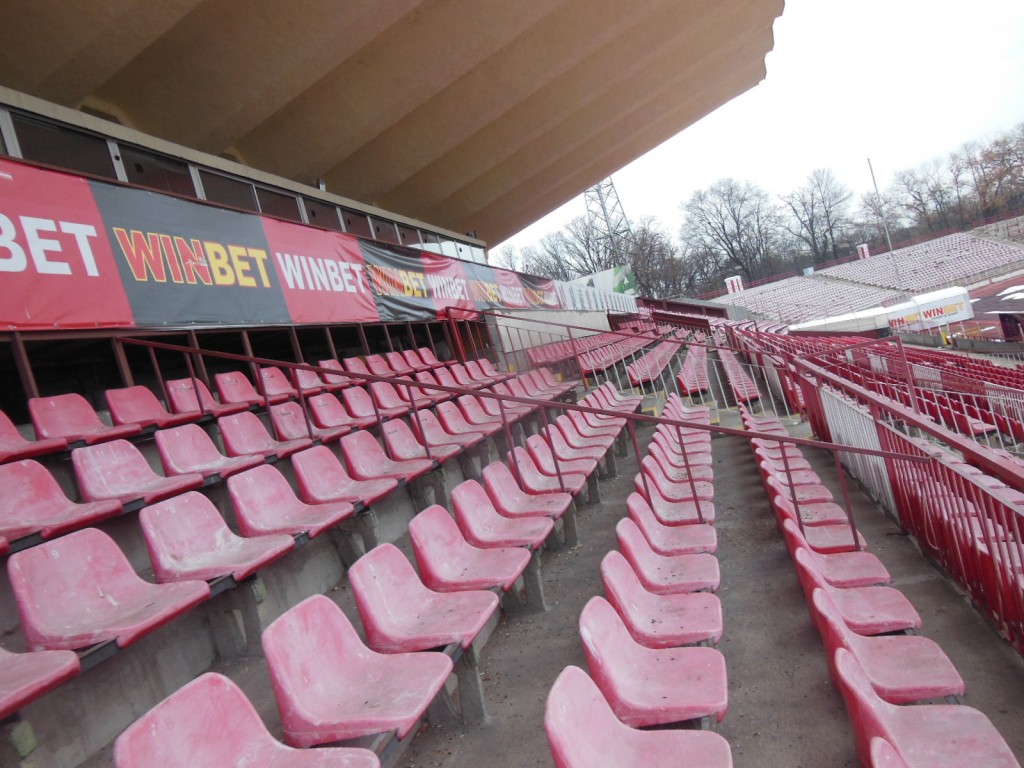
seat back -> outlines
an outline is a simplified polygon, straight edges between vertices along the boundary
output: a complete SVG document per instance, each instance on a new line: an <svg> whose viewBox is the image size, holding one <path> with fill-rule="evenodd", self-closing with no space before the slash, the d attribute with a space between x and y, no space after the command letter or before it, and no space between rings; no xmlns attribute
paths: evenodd
<svg viewBox="0 0 1024 768"><path fill-rule="evenodd" d="M599 596L591 598L580 613L579 622L579 630L589 669L594 680L602 690L610 690L614 688L615 668L626 670L631 666L630 660L636 656L637 645L617 612L607 600Z"/></svg>
<svg viewBox="0 0 1024 768"><path fill-rule="evenodd" d="M159 430L154 434L154 440L164 468L169 473L180 474L195 471L194 467L215 462L223 458L210 437L201 427L195 424L189 424L169 429Z"/></svg>
<svg viewBox="0 0 1024 768"><path fill-rule="evenodd" d="M314 394L324 389L324 382L316 371L312 371L305 369L292 369L292 373L294 377L297 388L304 394Z"/></svg>
<svg viewBox="0 0 1024 768"><path fill-rule="evenodd" d="M396 621L411 610L421 609L430 603L431 593L422 583L411 564L397 547L388 543L379 545L358 559L348 572L348 577L370 647L389 647L391 637L405 632Z"/></svg>
<svg viewBox="0 0 1024 768"><path fill-rule="evenodd" d="M378 413L374 406L374 402L366 389L360 386L352 386L342 391L342 398L345 407L350 414L357 418L361 418L368 417L376 419L378 417Z"/></svg>
<svg viewBox="0 0 1024 768"><path fill-rule="evenodd" d="M149 768L160 765L164 768L220 768L244 764L264 744L274 744L284 751L285 747L276 743L253 706L240 688L228 678L216 673L206 673L192 681L165 699L122 732L115 741L113 758L116 768Z"/></svg>
<svg viewBox="0 0 1024 768"><path fill-rule="evenodd" d="M870 744L874 738L882 738L897 746L897 741L888 726L888 719L894 706L881 699L874 690L859 661L846 648L839 648L834 653L833 662L840 691L845 703L849 717L853 726L857 750L864 764L869 766Z"/></svg>
<svg viewBox="0 0 1024 768"><path fill-rule="evenodd" d="M359 477L375 477L380 466L391 463L377 442L371 434L365 431L358 431L344 437L338 442L346 464L352 474Z"/></svg>
<svg viewBox="0 0 1024 768"><path fill-rule="evenodd" d="M556 768L577 768L600 765L626 765L616 760L621 748L619 743L624 731L630 729L618 720L597 686L583 670L574 666L566 666L551 688L546 701L544 723L547 736Z"/></svg>
<svg viewBox="0 0 1024 768"><path fill-rule="evenodd" d="M275 366L267 366L259 368L259 374L262 380L264 391L268 397L282 396L291 397L297 396L297 392L289 378L281 369Z"/></svg>
<svg viewBox="0 0 1024 768"><path fill-rule="evenodd" d="M388 382L372 382L369 386L369 390L380 408L402 408L407 409L407 402L400 397L394 385Z"/></svg>
<svg viewBox="0 0 1024 768"><path fill-rule="evenodd" d="M267 410L277 432L282 440L298 439L317 436L310 427L300 404L294 400L283 403L269 406Z"/></svg>
<svg viewBox="0 0 1024 768"><path fill-rule="evenodd" d="M371 372L364 361L357 357L343 358L342 363L347 371L362 374L371 375Z"/></svg>
<svg viewBox="0 0 1024 768"><path fill-rule="evenodd" d="M830 663L834 658L834 651L839 648L846 648L856 653L856 648L852 647L855 642L854 634L847 626L830 594L819 588L815 588L812 593L810 604L812 617L821 635Z"/></svg>
<svg viewBox="0 0 1024 768"><path fill-rule="evenodd" d="M301 497L306 501L312 503L329 499L341 488L351 485L353 481L336 455L326 446L320 445L292 454L291 459Z"/></svg>
<svg viewBox="0 0 1024 768"><path fill-rule="evenodd" d="M337 371L337 373L329 373L323 374L322 379L325 384L330 388L338 388L348 386L352 384L352 379L344 374L344 369L341 363L337 359L330 358L317 361L318 367Z"/></svg>
<svg viewBox="0 0 1024 768"><path fill-rule="evenodd" d="M488 496L493 499L504 498L510 502L526 495L520 488L512 472L504 462L494 461L483 468L482 477Z"/></svg>
<svg viewBox="0 0 1024 768"><path fill-rule="evenodd" d="M467 422L464 415L455 402L450 401L439 403L434 409L437 414L441 424L448 433L456 434L477 431L473 426Z"/></svg>
<svg viewBox="0 0 1024 768"><path fill-rule="evenodd" d="M424 583L435 588L448 580L451 569L445 567L457 564L465 559L462 553L472 548L447 510L439 505L432 505L419 513L409 522L408 529L413 551Z"/></svg>
<svg viewBox="0 0 1024 768"><path fill-rule="evenodd" d="M415 350L416 353L423 362L425 364L432 366L440 366L445 365L436 356L433 350L428 347L425 347Z"/></svg>
<svg viewBox="0 0 1024 768"><path fill-rule="evenodd" d="M392 377L396 373L382 355L378 354L366 355L365 361L365 365L370 372L375 375L385 377Z"/></svg>
<svg viewBox="0 0 1024 768"><path fill-rule="evenodd" d="M623 554L616 550L610 550L602 560L600 567L601 578L604 591L610 604L622 615L630 612L629 608L636 605L637 597L644 597L647 592L632 566Z"/></svg>
<svg viewBox="0 0 1024 768"><path fill-rule="evenodd" d="M85 398L77 393L69 393L50 397L30 398L28 404L31 417L38 437L46 438L71 436L77 433L105 427L98 415Z"/></svg>
<svg viewBox="0 0 1024 768"><path fill-rule="evenodd" d="M0 466L0 530L5 530L7 523L14 523L19 528L35 519L47 520L51 515L46 514L53 508L67 507L70 503L54 477L42 464L30 459L11 462Z"/></svg>
<svg viewBox="0 0 1024 768"><path fill-rule="evenodd" d="M307 404L310 410L310 414L315 423L322 428L326 428L349 425L352 421L352 417L346 409L342 402L336 395L329 393L324 393L307 398Z"/></svg>
<svg viewBox="0 0 1024 768"><path fill-rule="evenodd" d="M468 521L473 528L472 523L488 516L495 516L499 514L495 509L491 500L483 486L475 480L466 480L451 490L450 497L453 511L461 529L466 530L463 521Z"/></svg>
<svg viewBox="0 0 1024 768"><path fill-rule="evenodd" d="M195 384L198 389L198 397L191 378L165 381L165 385L170 406L175 413L186 413L200 410L200 399L204 408L207 412L220 405L214 398L209 390L201 380L196 379Z"/></svg>
<svg viewBox="0 0 1024 768"><path fill-rule="evenodd" d="M114 440L109 442L78 448L72 451L72 462L82 498L89 501L115 498L133 489L152 482L158 476L152 469L138 448L127 440Z"/></svg>
<svg viewBox="0 0 1024 768"><path fill-rule="evenodd" d="M217 421L224 446L229 455L235 456L259 453L272 449L276 442L256 415L248 410L239 413L221 417Z"/></svg>
<svg viewBox="0 0 1024 768"><path fill-rule="evenodd" d="M160 422L169 415L167 411L153 393L145 386L139 385L125 388L106 390L105 395L113 424L135 424L148 425Z"/></svg>
<svg viewBox="0 0 1024 768"><path fill-rule="evenodd" d="M384 358L389 368L396 374L406 377L410 377L416 368L422 368L422 364L415 366L408 362L401 352L393 351L384 353Z"/></svg>
<svg viewBox="0 0 1024 768"><path fill-rule="evenodd" d="M871 738L869 747L870 751L871 768L910 768L910 766L893 746L883 738L879 737Z"/></svg>
<svg viewBox="0 0 1024 768"><path fill-rule="evenodd" d="M228 478L227 485L240 527L244 535L249 535L256 529L272 528L275 522L302 505L285 478L275 466L264 464Z"/></svg>
<svg viewBox="0 0 1024 768"><path fill-rule="evenodd" d="M385 423L381 429L382 435L389 452L395 458L400 460L422 458L426 458L427 454L425 448L417 439L410 426L400 419L394 419Z"/></svg>
<svg viewBox="0 0 1024 768"><path fill-rule="evenodd" d="M144 507L139 513L139 523L153 566L155 579L159 582L173 581L177 578L174 563L215 551L220 541L233 536L220 513L209 498L198 492L192 491L176 497Z"/></svg>
<svg viewBox="0 0 1024 768"><path fill-rule="evenodd" d="M257 391L245 374L238 370L215 374L215 381L222 403L242 403L255 404L263 402L263 398Z"/></svg>
<svg viewBox="0 0 1024 768"><path fill-rule="evenodd" d="M450 370L446 367L438 367L433 370L433 375L439 385L459 388L463 388L461 384L454 378Z"/></svg>
<svg viewBox="0 0 1024 768"><path fill-rule="evenodd" d="M649 562L658 555L650 546L643 534L635 522L627 517L620 520L616 526L616 535L619 549L634 568L638 567L638 563Z"/></svg>

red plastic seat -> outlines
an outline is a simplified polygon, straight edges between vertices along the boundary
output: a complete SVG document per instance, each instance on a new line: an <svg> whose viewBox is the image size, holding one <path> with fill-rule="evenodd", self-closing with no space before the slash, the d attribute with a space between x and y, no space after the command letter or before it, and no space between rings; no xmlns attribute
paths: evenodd
<svg viewBox="0 0 1024 768"><path fill-rule="evenodd" d="M312 439L308 437L280 441L274 439L256 414L247 411L218 418L217 423L226 452L231 456L259 455L265 458L283 458L312 445Z"/></svg>
<svg viewBox="0 0 1024 768"><path fill-rule="evenodd" d="M297 397L298 393L288 375L276 366L264 366L257 369L262 382L264 391L269 402L274 403Z"/></svg>
<svg viewBox="0 0 1024 768"><path fill-rule="evenodd" d="M890 704L877 696L857 659L843 647L836 651L834 662L841 692L853 726L858 752L864 765L870 765L870 746L872 739L879 737L888 741L911 768L1019 768L1019 764L1004 739L988 718L978 710L963 705L931 705L901 706Z"/></svg>
<svg viewBox="0 0 1024 768"><path fill-rule="evenodd" d="M811 548L795 522L791 518L783 521L783 532L786 545L791 557L795 557L796 548L803 547L807 549L819 572L826 581L833 586L841 588L872 586L889 583L892 579L884 565L876 556L868 552L859 551L839 552L828 554L818 552Z"/></svg>
<svg viewBox="0 0 1024 768"><path fill-rule="evenodd" d="M30 459L0 465L0 535L10 542L36 533L45 540L120 514L123 507L119 500L93 501L79 504L68 499L51 473L36 461Z"/></svg>
<svg viewBox="0 0 1024 768"><path fill-rule="evenodd" d="M723 633L723 615L720 599L715 595L704 592L659 595L647 590L626 558L618 551L612 550L603 557L600 570L605 593L610 603L620 615L635 641L649 648L668 648L705 642L718 643Z"/></svg>
<svg viewBox="0 0 1024 768"><path fill-rule="evenodd" d="M555 477L559 474L578 474L587 476L593 473L597 468L598 460L591 458L579 458L573 459L557 458L557 470L556 466L556 456L543 435L530 435L526 442L528 452L540 472L551 477Z"/></svg>
<svg viewBox="0 0 1024 768"><path fill-rule="evenodd" d="M416 350L404 350L398 353L386 353L389 355L400 355L405 363L416 372L432 369L433 366L425 362L420 356Z"/></svg>
<svg viewBox="0 0 1024 768"><path fill-rule="evenodd" d="M512 451L505 454L509 465L515 476L521 480L522 486L527 493L536 495L557 492L569 493L573 496L578 495L587 482L587 476L583 474L565 472L561 473L561 483L558 477L547 475L541 472L530 453L517 445Z"/></svg>
<svg viewBox="0 0 1024 768"><path fill-rule="evenodd" d="M875 635L920 628L922 619L906 597L898 590L887 586L855 587L842 589L831 586L822 577L806 549L799 547L794 558L799 580L809 605L815 588L821 589L833 600L842 619L851 630L862 635Z"/></svg>
<svg viewBox="0 0 1024 768"><path fill-rule="evenodd" d="M149 427L166 428L197 420L203 415L198 410L182 413L169 413L148 387L140 386L106 390L105 395L112 421L116 425L127 425L136 424L144 428Z"/></svg>
<svg viewBox="0 0 1024 768"><path fill-rule="evenodd" d="M164 469L168 476L198 473L207 478L214 477L225 478L263 463L263 455L248 455L229 457L222 455L207 433L199 425L189 424L170 429L156 431L154 438Z"/></svg>
<svg viewBox="0 0 1024 768"><path fill-rule="evenodd" d="M450 363L441 361L437 358L433 350L429 346L416 349L415 352L425 365L431 366L433 368L441 368L445 367Z"/></svg>
<svg viewBox="0 0 1024 768"><path fill-rule="evenodd" d="M852 631L846 624L832 598L822 590L815 588L810 604L830 662L837 648L845 648L853 654L861 664L875 691L883 699L894 704L909 704L932 699L964 695L965 683L949 658L935 642L926 637L910 635L862 636Z"/></svg>
<svg viewBox="0 0 1024 768"><path fill-rule="evenodd" d="M507 465L500 461L488 464L483 470L482 475L485 488L495 509L502 515L510 518L543 516L558 520L573 504L572 494L557 492L541 494L529 494L520 489Z"/></svg>
<svg viewBox="0 0 1024 768"><path fill-rule="evenodd" d="M228 478L227 485L233 503L240 532L247 537L274 533L294 535L307 532L311 538L316 536L354 514L354 506L345 502L336 502L308 504L298 498L285 478L275 466L263 465Z"/></svg>
<svg viewBox="0 0 1024 768"><path fill-rule="evenodd" d="M365 416L356 418L351 415L337 396L331 393L325 393L308 398L307 402L313 422L320 429L347 428L354 431L378 423L375 415Z"/></svg>
<svg viewBox="0 0 1024 768"><path fill-rule="evenodd" d="M648 455L641 459L641 471L647 478L647 485L652 491L656 488L659 494L668 501L676 502L691 501L695 499L705 502L711 502L714 495L714 488L711 482L700 480L688 480L676 481L669 478L654 458ZM643 493L644 489L644 482L639 473L634 478L634 486L637 491Z"/></svg>
<svg viewBox="0 0 1024 768"><path fill-rule="evenodd" d="M353 748L324 748L313 750L300 750L286 746L273 738L250 701L235 683L218 673L207 673L195 679L168 697L126 729L114 743L114 763L117 768L225 768L232 766L251 768L380 768L379 758L370 750Z"/></svg>
<svg viewBox="0 0 1024 768"><path fill-rule="evenodd" d="M401 397L396 386L388 382L371 382L368 387L370 394L376 402L383 417L392 418L407 414L412 410L408 400ZM427 400L419 400L419 406L425 408L428 404Z"/></svg>
<svg viewBox="0 0 1024 768"><path fill-rule="evenodd" d="M119 647L124 647L208 598L211 591L204 581L192 581L155 585L141 580L111 537L95 529L87 528L8 556L8 570L28 647L32 650L51 649L79 649L113 639Z"/></svg>
<svg viewBox="0 0 1024 768"><path fill-rule="evenodd" d="M435 403L445 401L454 397L454 394L436 389L436 386L440 383L430 370L416 372L414 376L415 380L427 386L416 389L416 396L417 400L424 397Z"/></svg>
<svg viewBox="0 0 1024 768"><path fill-rule="evenodd" d="M699 766L703 768L731 768L733 764L728 742L716 733L703 731L669 730L642 731L629 727L616 717L596 684L579 667L567 666L561 673L553 685L546 702L544 724L556 768L592 768L596 766L643 766L647 768L677 768L681 766Z"/></svg>
<svg viewBox="0 0 1024 768"><path fill-rule="evenodd" d="M291 373L294 380L295 387L303 396L307 397L315 395L324 391L326 387L325 383L321 378L318 372L300 368L291 369Z"/></svg>
<svg viewBox="0 0 1024 768"><path fill-rule="evenodd" d="M554 422L554 426L560 433L565 443L575 449L582 449L587 450L600 449L604 455L615 442L615 437L612 435L597 433L587 430L587 434L582 433L578 425L565 415L559 415Z"/></svg>
<svg viewBox="0 0 1024 768"><path fill-rule="evenodd" d="M437 504L422 511L408 525L412 547L423 582L430 589L441 592L500 588L506 592L529 565L531 555L527 550L518 547L482 548L474 546L467 541L447 510Z"/></svg>
<svg viewBox="0 0 1024 768"><path fill-rule="evenodd" d="M417 365L412 365L401 352L395 351L384 352L384 359L390 369L396 374L406 378L411 378L416 371L425 370L428 368L422 361Z"/></svg>
<svg viewBox="0 0 1024 768"><path fill-rule="evenodd" d="M652 549L634 522L626 517L615 526L619 548L634 570L646 589L657 594L671 594L707 590L714 591L718 589L720 577L718 560L712 555L704 553L698 554L665 556L659 554Z"/></svg>
<svg viewBox="0 0 1024 768"><path fill-rule="evenodd" d="M36 440L31 440L24 438L7 415L0 411L0 462L4 462L14 459L24 459L62 450L67 447L67 440L63 438L52 438Z"/></svg>
<svg viewBox="0 0 1024 768"><path fill-rule="evenodd" d="M802 501L799 504L799 516L804 526L822 526L849 525L849 518L845 510L840 506L832 502L819 502L815 503ZM767 491L775 507L783 506L792 511L796 516L796 509L790 497L784 490L778 478L774 476L769 476L764 479ZM852 536L848 536L846 540L852 542Z"/></svg>
<svg viewBox="0 0 1024 768"><path fill-rule="evenodd" d="M409 412L409 407L404 404L390 408L381 407L364 387L354 386L341 391L341 397L346 410L356 419L364 420L369 419L370 424L386 419L403 415Z"/></svg>
<svg viewBox="0 0 1024 768"><path fill-rule="evenodd" d="M382 436L389 453L398 460L423 459L431 459L437 462L442 462L462 452L464 448L463 444L448 436L448 442L436 442L426 441L430 452L429 458L425 445L419 441L410 426L400 419L396 419L386 422L381 429ZM415 423L415 416L410 420Z"/></svg>
<svg viewBox="0 0 1024 768"><path fill-rule="evenodd" d="M774 472L767 463L761 462L761 470L766 476L766 481L771 480L777 481L772 487L772 492L783 495L788 500L796 500L801 506L835 501L832 493L825 486L816 484L806 485L799 484L791 486L787 484L785 475L781 475Z"/></svg>
<svg viewBox="0 0 1024 768"><path fill-rule="evenodd" d="M866 541L858 530L854 537L854 529L847 523L808 525L803 528L803 534L809 548L818 553L829 554L858 551L866 548ZM787 519L800 526L796 511L788 500L779 496L772 496L772 505L780 524L784 524Z"/></svg>
<svg viewBox="0 0 1024 768"><path fill-rule="evenodd" d="M356 432L341 439L339 443L345 462L352 477L362 480L388 478L408 482L430 471L434 465L427 459L392 460L387 457L372 435L366 432Z"/></svg>
<svg viewBox="0 0 1024 768"><path fill-rule="evenodd" d="M662 524L655 516L644 496L633 492L627 499L627 514L637 526L654 551L663 555L675 555L694 554L703 552L714 553L717 548L717 537L714 527L708 524L699 524L670 526Z"/></svg>
<svg viewBox="0 0 1024 768"><path fill-rule="evenodd" d="M248 403L219 403L213 396L205 384L200 380L196 379L195 384L198 388L198 397L191 378L165 381L165 385L170 406L175 413L188 413L200 410L200 400L203 413L217 417L239 412L248 409Z"/></svg>
<svg viewBox="0 0 1024 768"><path fill-rule="evenodd" d="M583 412L574 410L568 412L567 417L569 419L580 434L588 437L597 436L609 438L613 440L617 438L622 432L622 425L608 424L600 426L596 426L589 423L586 418L587 414Z"/></svg>
<svg viewBox="0 0 1024 768"><path fill-rule="evenodd" d="M471 448L483 442L486 438L486 434L481 431L467 431L463 433L456 434L446 430L433 411L425 410L419 412L416 418L410 418L410 426L419 441L432 445L453 445L458 446L460 450Z"/></svg>
<svg viewBox="0 0 1024 768"><path fill-rule="evenodd" d="M650 443L648 454L661 468L666 478L674 483L685 484L691 477L696 481L713 482L714 477L713 465L689 461L693 454L675 456L669 453L658 443Z"/></svg>
<svg viewBox="0 0 1024 768"><path fill-rule="evenodd" d="M136 424L130 424L109 426L103 423L96 412L82 396L76 393L69 393L52 397L29 398L28 405L37 436L41 438L64 438L68 443L83 442L89 445L122 437L140 434L143 428Z"/></svg>
<svg viewBox="0 0 1024 768"><path fill-rule="evenodd" d="M880 737L874 737L870 743L870 764L871 768L910 768L892 745Z"/></svg>
<svg viewBox="0 0 1024 768"><path fill-rule="evenodd" d="M503 430L503 423L500 415L494 415L487 412L482 406L480 400L477 395L461 395L456 401L466 422L473 427L491 427L496 425ZM510 425L516 421L514 414L509 413L505 418Z"/></svg>
<svg viewBox="0 0 1024 768"><path fill-rule="evenodd" d="M294 454L291 459L301 498L309 503L344 502L369 506L386 496L398 486L398 481L391 478L382 478L367 480L357 480L352 478L334 453L325 446L317 446Z"/></svg>
<svg viewBox="0 0 1024 768"><path fill-rule="evenodd" d="M110 442L78 448L72 451L72 462L82 499L86 501L115 500L125 503L141 500L145 503L150 503L203 486L203 476L197 473L166 477L156 474L139 450L131 443L125 440L115 440Z"/></svg>
<svg viewBox="0 0 1024 768"><path fill-rule="evenodd" d="M311 422L312 416L308 422L302 407L298 402L291 401L271 406L267 409L271 420L280 438L284 440L300 440L308 438L326 443L334 442L353 430L347 426L340 426L328 428L322 428Z"/></svg>
<svg viewBox="0 0 1024 768"><path fill-rule="evenodd" d="M245 374L240 371L230 371L214 375L215 382L221 402L228 403L244 404L247 408L254 405L262 407L266 405L267 401L257 390ZM277 399L271 399L271 402L281 402L289 397L285 395L278 395Z"/></svg>
<svg viewBox="0 0 1024 768"><path fill-rule="evenodd" d="M24 706L76 676L80 670L80 663L77 654L69 650L37 651L26 653L12 653L0 647L0 722L12 715Z"/></svg>
<svg viewBox="0 0 1024 768"><path fill-rule="evenodd" d="M457 386L469 389L478 389L493 383L489 380L485 381L476 380L472 374L467 370L463 364L455 362L449 366L447 370L455 381Z"/></svg>
<svg viewBox="0 0 1024 768"><path fill-rule="evenodd" d="M555 424L549 424L542 429L539 435L550 447L553 453L562 461L574 461L578 460L599 462L607 455L608 445L595 445L581 446L571 444Z"/></svg>
<svg viewBox="0 0 1024 768"><path fill-rule="evenodd" d="M721 721L728 707L726 664L720 651L710 648L686 648L652 649L636 643L613 607L603 597L592 597L580 613L579 630L591 676L618 718L627 725L638 728L710 718Z"/></svg>
<svg viewBox="0 0 1024 768"><path fill-rule="evenodd" d="M348 357L341 360L342 364L346 371L367 376L372 374L365 362L360 357ZM364 379L361 383L365 386L366 381Z"/></svg>
<svg viewBox="0 0 1024 768"><path fill-rule="evenodd" d="M206 496L197 492L191 492L144 508L140 511L139 520L157 581L166 582L192 579L209 580L230 574L237 581L241 581L294 548L295 540L289 535L270 535L242 538L231 532L218 510Z"/></svg>
<svg viewBox="0 0 1024 768"><path fill-rule="evenodd" d="M501 380L503 377L490 376L484 372L478 361L474 360L467 360L464 365L465 369L472 379L479 384L486 386Z"/></svg>
<svg viewBox="0 0 1024 768"><path fill-rule="evenodd" d="M436 592L425 587L407 559L393 544L381 544L362 557L349 569L348 576L370 647L380 652L391 653L428 650L458 643L465 649L469 647L497 609L500 601L494 593L487 591Z"/></svg>
<svg viewBox="0 0 1024 768"><path fill-rule="evenodd" d="M389 378L398 375L398 370L392 368L388 361L381 354L370 354L365 357L365 365L369 372L377 376ZM411 370L404 362L400 370Z"/></svg>
<svg viewBox="0 0 1024 768"><path fill-rule="evenodd" d="M354 384L353 379L345 374L344 369L341 363L337 360L332 358L317 361L317 366L321 368L328 369L335 372L321 374L321 378L326 389L330 392L334 392Z"/></svg>
<svg viewBox="0 0 1024 768"><path fill-rule="evenodd" d="M481 547L522 547L539 548L551 533L555 522L549 517L519 517L511 518L499 515L483 487L476 481L468 480L455 487L450 494L456 521L465 538L473 545Z"/></svg>
<svg viewBox="0 0 1024 768"><path fill-rule="evenodd" d="M469 424L456 402L445 402L437 404L436 409L437 418L444 430L448 433L464 439L469 439L479 443L478 435L490 436L500 431L503 426L499 423L493 423L481 425Z"/></svg>

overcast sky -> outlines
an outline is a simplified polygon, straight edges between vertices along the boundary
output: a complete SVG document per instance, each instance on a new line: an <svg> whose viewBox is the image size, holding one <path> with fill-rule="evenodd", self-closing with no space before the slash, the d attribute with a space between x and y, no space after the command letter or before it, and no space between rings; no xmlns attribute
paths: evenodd
<svg viewBox="0 0 1024 768"><path fill-rule="evenodd" d="M1024 0L787 0L784 14L774 23L775 44L766 59L767 79L612 176L625 212L633 220L652 215L675 237L683 220L679 207L694 192L726 176L754 182L775 195L798 188L815 168L828 168L858 196L872 187L866 158L870 157L881 189L886 188L894 173L944 156L971 140L986 140L1024 121ZM506 241L519 248L535 243L585 211L582 195Z"/></svg>

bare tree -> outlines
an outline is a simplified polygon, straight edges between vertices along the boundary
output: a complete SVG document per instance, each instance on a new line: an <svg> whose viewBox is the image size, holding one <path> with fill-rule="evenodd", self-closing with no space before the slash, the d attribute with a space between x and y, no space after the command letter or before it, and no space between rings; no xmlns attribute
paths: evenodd
<svg viewBox="0 0 1024 768"><path fill-rule="evenodd" d="M790 221L785 225L789 233L803 243L813 263L838 259L841 247L848 248L850 244L847 238L850 227L849 205L852 195L849 189L839 183L831 171L826 169L817 169L810 174L804 186L781 198L790 213Z"/></svg>
<svg viewBox="0 0 1024 768"><path fill-rule="evenodd" d="M748 282L770 274L781 265L786 239L779 209L764 191L750 182L739 182L731 177L715 182L708 190L698 190L682 208L687 216L681 232L683 242L694 252L715 254L720 264L741 272Z"/></svg>

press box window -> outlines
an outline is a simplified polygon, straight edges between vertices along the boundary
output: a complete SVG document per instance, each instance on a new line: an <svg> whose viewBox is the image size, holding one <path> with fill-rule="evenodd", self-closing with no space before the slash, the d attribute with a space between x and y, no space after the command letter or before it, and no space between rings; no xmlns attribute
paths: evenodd
<svg viewBox="0 0 1024 768"><path fill-rule="evenodd" d="M306 211L308 222L311 225L327 229L338 231L342 230L341 224L337 210L334 206L315 200L308 198L304 198L303 201Z"/></svg>
<svg viewBox="0 0 1024 768"><path fill-rule="evenodd" d="M296 197L256 186L256 193L261 212L270 216L302 223L301 215Z"/></svg>
<svg viewBox="0 0 1024 768"><path fill-rule="evenodd" d="M362 237L372 239L373 237L367 215L349 210L341 209L343 219L346 232Z"/></svg>
<svg viewBox="0 0 1024 768"><path fill-rule="evenodd" d="M258 212L253 186L245 182L203 170L199 171L206 200L250 211Z"/></svg>
<svg viewBox="0 0 1024 768"><path fill-rule="evenodd" d="M131 184L191 197L197 196L194 185L187 163L172 158L159 156L143 150L132 147L120 146L120 152L127 179Z"/></svg>
<svg viewBox="0 0 1024 768"><path fill-rule="evenodd" d="M11 117L23 158L45 164L96 176L116 179L116 172L106 139L60 126L49 124L13 113Z"/></svg>

